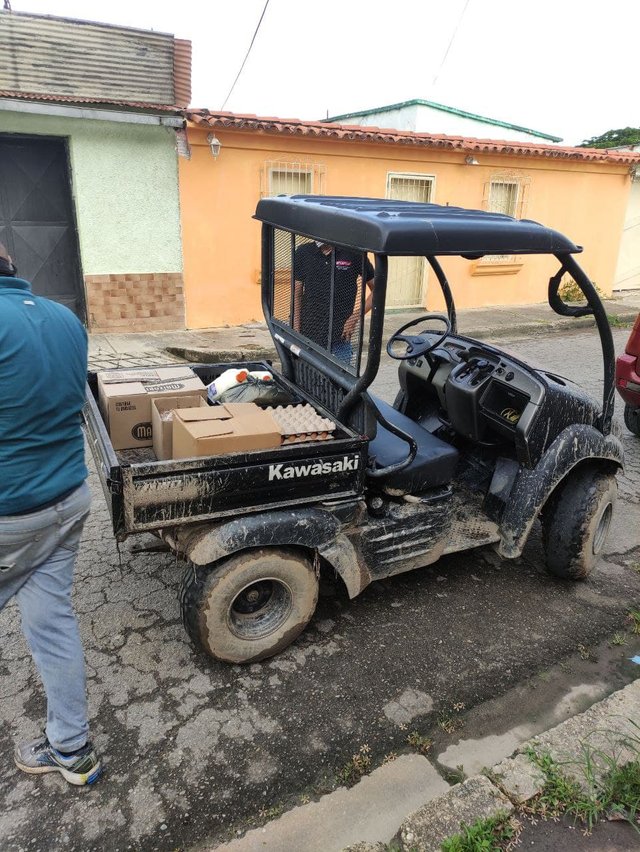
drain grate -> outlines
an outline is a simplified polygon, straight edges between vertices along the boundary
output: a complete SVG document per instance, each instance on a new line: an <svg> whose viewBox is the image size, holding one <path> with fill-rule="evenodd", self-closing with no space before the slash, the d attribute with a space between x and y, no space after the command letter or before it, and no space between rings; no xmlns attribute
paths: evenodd
<svg viewBox="0 0 640 852"><path fill-rule="evenodd" d="M164 352L115 353L98 351L89 355L88 364L90 370L95 371L114 369L160 366L176 363L184 363L183 359L181 359Z"/></svg>

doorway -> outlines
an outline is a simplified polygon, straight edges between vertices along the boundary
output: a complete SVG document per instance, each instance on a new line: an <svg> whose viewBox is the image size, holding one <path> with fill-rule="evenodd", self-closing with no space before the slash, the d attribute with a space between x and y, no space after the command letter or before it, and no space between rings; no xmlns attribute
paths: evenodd
<svg viewBox="0 0 640 852"><path fill-rule="evenodd" d="M392 308L408 308L423 307L425 303L427 267L424 257L389 257L389 263L386 305ZM404 201L426 203L432 202L435 177L431 175L404 173L389 173L387 179L387 198Z"/></svg>
<svg viewBox="0 0 640 852"><path fill-rule="evenodd" d="M4 243L18 268L18 275L31 282L34 294L46 297L68 306L84 323L86 316L86 308L69 174L66 139L58 138L17 136L0 134L0 242Z"/></svg>

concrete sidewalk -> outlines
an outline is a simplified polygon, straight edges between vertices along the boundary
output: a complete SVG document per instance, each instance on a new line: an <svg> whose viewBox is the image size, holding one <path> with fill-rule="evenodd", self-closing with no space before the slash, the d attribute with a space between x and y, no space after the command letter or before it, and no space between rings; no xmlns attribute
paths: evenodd
<svg viewBox="0 0 640 852"><path fill-rule="evenodd" d="M238 326L188 331L121 334L90 334L90 365L92 369L103 369L165 363L179 358L194 362L221 362L239 360L259 360L275 357L275 351L265 323L252 323ZM458 326L461 333L480 339L559 333L595 326L592 318L566 318L555 314L546 303L531 305L458 310ZM640 311L640 291L627 291L616 298L603 301L613 325L632 324ZM422 315L421 311L388 311L385 319L384 340L388 339L392 332L411 319Z"/></svg>
<svg viewBox="0 0 640 852"><path fill-rule="evenodd" d="M591 756L596 778L608 768L599 755L616 755L619 765L639 757L640 751L640 730L634 720L640 720L640 680L636 680L583 712L520 745L513 755L495 765L485 773L475 775L450 788L426 757L414 754L402 756L383 765L350 789L340 788L315 802L295 808L265 826L249 831L244 837L213 848L218 852L298 852L302 847L307 852L386 852L438 852L444 840L459 832L461 822L469 823L501 814L510 814L542 792L545 780L542 773L529 759L526 753L530 747L538 754L549 754L565 773L579 783L587 793L592 789L590 776L587 770L587 756Z"/></svg>

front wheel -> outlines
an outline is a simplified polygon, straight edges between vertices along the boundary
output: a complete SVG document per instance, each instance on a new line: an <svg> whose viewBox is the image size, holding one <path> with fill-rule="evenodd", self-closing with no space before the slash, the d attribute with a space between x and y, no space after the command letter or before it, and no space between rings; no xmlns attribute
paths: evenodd
<svg viewBox="0 0 640 852"><path fill-rule="evenodd" d="M544 508L542 518L543 539L547 570L558 578L575 580L584 579L589 575L603 551L617 497L617 482L613 473L589 466L573 471L554 491Z"/></svg>
<svg viewBox="0 0 640 852"><path fill-rule="evenodd" d="M203 566L192 565L187 572L180 595L183 623L195 645L214 658L229 663L249 663L259 661L274 655L288 646L304 630L314 613L318 596L318 580L311 561L296 550L262 548L241 552L223 561Z"/></svg>
<svg viewBox="0 0 640 852"><path fill-rule="evenodd" d="M632 433L638 437L640 437L640 407L635 407L629 404L625 404L624 413L624 421L626 426Z"/></svg>

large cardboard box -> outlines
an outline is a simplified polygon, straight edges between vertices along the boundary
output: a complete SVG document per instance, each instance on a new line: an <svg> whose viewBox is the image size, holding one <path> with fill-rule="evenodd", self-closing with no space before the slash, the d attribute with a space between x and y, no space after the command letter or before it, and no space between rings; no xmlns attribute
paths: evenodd
<svg viewBox="0 0 640 852"><path fill-rule="evenodd" d="M151 414L153 449L158 460L173 459L173 413L176 409L185 408L196 408L202 406L208 406L207 401L201 396L190 394L176 397L157 397L151 400Z"/></svg>
<svg viewBox="0 0 640 852"><path fill-rule="evenodd" d="M196 394L206 399L207 389L190 367L179 366L136 370L120 370L106 371L98 374L98 397L100 410L115 450L152 446L151 399L162 396L180 396L184 394Z"/></svg>
<svg viewBox="0 0 640 852"><path fill-rule="evenodd" d="M173 454L175 458L216 455L235 452L274 448L280 446L282 438L280 428L268 410L262 409L252 403L238 403L178 410L174 414L173 429Z"/></svg>

